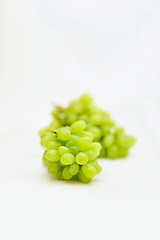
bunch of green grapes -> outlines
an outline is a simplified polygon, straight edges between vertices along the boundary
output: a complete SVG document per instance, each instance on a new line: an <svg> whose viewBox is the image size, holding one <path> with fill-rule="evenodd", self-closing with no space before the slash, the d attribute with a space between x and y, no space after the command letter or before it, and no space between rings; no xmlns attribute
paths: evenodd
<svg viewBox="0 0 160 240"><path fill-rule="evenodd" d="M84 120L87 126L86 129L89 132L93 134L93 141L100 142L102 146L99 157L106 157L111 159L115 159L121 157L127 157L129 149L133 146L135 142L135 138L131 136L127 136L124 132L124 129L116 126L115 122L111 119L109 114L98 107L94 105L92 97L87 94L83 94L79 99L70 102L67 108L63 108L59 106L55 106L55 107L52 113L53 116L53 120L51 124L48 129L51 129L52 127L57 128L64 126L69 126L75 122L79 120Z"/></svg>
<svg viewBox="0 0 160 240"><path fill-rule="evenodd" d="M52 128L52 129L47 128L40 131L41 141L41 145L46 149L43 155L43 165L47 167L49 173L56 174L58 180L62 180L63 179L67 180L72 179L79 179L80 181L88 183L97 174L101 172L101 167L97 162L96 158L99 154L101 147L100 143L96 142L92 142L94 136L89 132L85 131L86 123L82 120L73 123L70 127L68 126L61 127L56 130Z"/></svg>

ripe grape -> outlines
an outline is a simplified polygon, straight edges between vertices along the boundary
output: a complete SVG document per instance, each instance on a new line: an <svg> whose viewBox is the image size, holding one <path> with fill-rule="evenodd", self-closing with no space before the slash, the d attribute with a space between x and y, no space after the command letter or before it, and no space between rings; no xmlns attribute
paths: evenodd
<svg viewBox="0 0 160 240"><path fill-rule="evenodd" d="M87 154L86 154L82 152L81 152L77 154L75 159L76 163L80 164L78 165L83 165L88 162L89 158L88 158Z"/></svg>

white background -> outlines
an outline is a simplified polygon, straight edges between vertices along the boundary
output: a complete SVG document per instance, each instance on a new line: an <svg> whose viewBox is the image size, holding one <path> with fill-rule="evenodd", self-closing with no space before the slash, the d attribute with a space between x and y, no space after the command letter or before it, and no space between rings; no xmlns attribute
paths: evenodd
<svg viewBox="0 0 160 240"><path fill-rule="evenodd" d="M160 119L160 48L159 44L160 40L160 2L156 0L124 0L120 1L88 0L56 0L31 0L0 0L0 7L0 147L1 151L0 164L0 204L1 212L0 216L2 230L0 234L1 239L117 239L159 239L160 203L160 129L159 125ZM124 126L127 133L134 135L137 139L137 143L127 159L114 161L108 160L100 160L103 170L90 184L72 183L56 181L50 177L42 167L41 162L42 150L39 145L39 138L37 133L40 128L47 125L51 118L50 113L53 103L65 104L71 99L76 98L84 92L88 92L93 95L97 104L110 113L120 126Z"/></svg>

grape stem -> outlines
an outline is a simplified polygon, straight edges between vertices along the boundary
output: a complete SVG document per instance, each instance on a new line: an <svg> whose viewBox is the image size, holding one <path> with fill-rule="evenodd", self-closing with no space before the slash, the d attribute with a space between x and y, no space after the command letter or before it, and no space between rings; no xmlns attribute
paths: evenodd
<svg viewBox="0 0 160 240"><path fill-rule="evenodd" d="M57 133L56 129L52 128L51 131L57 135Z"/></svg>

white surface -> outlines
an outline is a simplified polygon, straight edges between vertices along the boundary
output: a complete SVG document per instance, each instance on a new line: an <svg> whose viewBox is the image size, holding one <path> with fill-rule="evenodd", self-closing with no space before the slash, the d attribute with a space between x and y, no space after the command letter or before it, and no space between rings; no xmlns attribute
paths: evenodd
<svg viewBox="0 0 160 240"><path fill-rule="evenodd" d="M160 130L159 126L160 116L159 107L160 103L159 92L160 88L159 73L160 52L159 48L160 36L159 25L160 19L159 12L160 8L159 1L125 0L119 1L70 1L42 1L38 0L26 1L8 1L1 1L0 15L1 19L0 23L2 36L0 44L0 61L1 65L0 78L0 144L1 148L0 167L0 216L1 224L0 239L8 240L13 239L108 239L159 239L160 203ZM38 130L50 121L51 103L65 104L70 100L80 95L84 91L92 94L95 98L96 102L110 113L120 126L124 126L128 134L133 134L137 139L137 143L127 159L113 161L109 160L100 160L103 170L90 184L74 183L56 181L49 176L41 164L42 151L39 144Z"/></svg>

